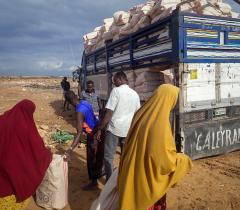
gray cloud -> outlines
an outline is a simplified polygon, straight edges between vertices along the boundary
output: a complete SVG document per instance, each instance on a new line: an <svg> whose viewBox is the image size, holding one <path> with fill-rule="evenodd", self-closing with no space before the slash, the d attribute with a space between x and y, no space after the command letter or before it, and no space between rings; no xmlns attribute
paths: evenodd
<svg viewBox="0 0 240 210"><path fill-rule="evenodd" d="M83 48L82 36L87 33L92 31L95 27L101 25L104 18L112 17L113 13L118 10L124 10L126 11L135 5L145 2L145 0L102 0L98 1L82 0L9 0L0 0L0 75L65 75L70 74L73 68L81 63L81 56ZM227 0L235 9L240 6L233 3L233 0Z"/></svg>

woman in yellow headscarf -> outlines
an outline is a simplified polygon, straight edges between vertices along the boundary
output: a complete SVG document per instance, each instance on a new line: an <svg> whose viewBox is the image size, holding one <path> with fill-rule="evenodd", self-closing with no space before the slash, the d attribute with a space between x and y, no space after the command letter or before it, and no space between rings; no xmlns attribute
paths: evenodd
<svg viewBox="0 0 240 210"><path fill-rule="evenodd" d="M152 207L159 199L164 200L167 189L176 184L190 169L192 165L191 161L188 156L176 152L175 141L172 134L171 126L169 120L171 111L175 106L177 102L179 92L179 88L168 84L164 84L157 89L152 96L135 115L124 146L119 168L118 186L119 194L119 210L142 210L155 209Z"/></svg>

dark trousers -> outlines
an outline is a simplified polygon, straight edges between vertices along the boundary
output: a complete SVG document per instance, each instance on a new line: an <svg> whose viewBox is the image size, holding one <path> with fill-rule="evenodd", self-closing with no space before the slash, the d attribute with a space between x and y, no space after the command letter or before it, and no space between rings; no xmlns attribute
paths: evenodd
<svg viewBox="0 0 240 210"><path fill-rule="evenodd" d="M106 180L108 180L110 177L113 171L113 162L115 153L118 145L120 144L121 150L122 153L122 149L124 142L125 137L120 137L115 135L108 131L107 130L104 144L104 163L106 176Z"/></svg>
<svg viewBox="0 0 240 210"><path fill-rule="evenodd" d="M93 136L91 135L87 135L87 166L89 178L91 180L96 180L103 176L104 175L103 166L104 144L104 142L102 141L97 143L97 147L95 152L93 149Z"/></svg>

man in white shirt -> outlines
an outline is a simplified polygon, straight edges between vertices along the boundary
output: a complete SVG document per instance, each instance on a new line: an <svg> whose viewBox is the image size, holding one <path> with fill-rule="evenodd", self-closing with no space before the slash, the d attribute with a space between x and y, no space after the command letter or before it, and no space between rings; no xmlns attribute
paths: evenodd
<svg viewBox="0 0 240 210"><path fill-rule="evenodd" d="M127 85L128 82L126 74L122 71L115 73L113 78L113 82L115 86L112 90L109 98L105 108L107 110L103 120L102 121L99 126L97 134L97 139L100 139L101 130L107 125L107 130L104 145L104 159L106 178L108 180L112 173L113 167L113 161L116 150L119 142L122 150L123 145L125 137L126 137L131 124L131 122L135 112L140 108L140 100L138 94L132 89Z"/></svg>

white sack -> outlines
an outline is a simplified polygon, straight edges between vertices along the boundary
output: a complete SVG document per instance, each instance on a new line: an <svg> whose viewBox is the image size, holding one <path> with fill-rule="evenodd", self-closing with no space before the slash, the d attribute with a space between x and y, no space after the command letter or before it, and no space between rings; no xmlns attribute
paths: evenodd
<svg viewBox="0 0 240 210"><path fill-rule="evenodd" d="M232 19L233 18L238 18L239 17L239 13L233 12L231 12Z"/></svg>
<svg viewBox="0 0 240 210"><path fill-rule="evenodd" d="M120 27L113 24L110 29L110 30L113 35L118 35L120 30Z"/></svg>
<svg viewBox="0 0 240 210"><path fill-rule="evenodd" d="M99 196L92 204L90 210L116 210L118 209L119 195L117 188L118 169L118 168L114 170L111 176L105 185Z"/></svg>
<svg viewBox="0 0 240 210"><path fill-rule="evenodd" d="M157 16L163 11L164 11L164 7L162 6L160 2L156 3L156 4L152 9L149 14L151 18L152 19L153 19Z"/></svg>
<svg viewBox="0 0 240 210"><path fill-rule="evenodd" d="M94 29L95 32L99 32L100 31L102 26L99 26Z"/></svg>
<svg viewBox="0 0 240 210"><path fill-rule="evenodd" d="M152 96L153 92L149 92L147 93L140 93L138 94L141 101L146 101Z"/></svg>
<svg viewBox="0 0 240 210"><path fill-rule="evenodd" d="M88 39L93 39L97 37L98 33L94 31L94 32L89 33L83 36L86 37Z"/></svg>
<svg viewBox="0 0 240 210"><path fill-rule="evenodd" d="M107 31L109 32L104 32L102 36L102 37L105 41L110 40L113 38L113 33L112 35L111 31Z"/></svg>
<svg viewBox="0 0 240 210"><path fill-rule="evenodd" d="M141 14L134 14L130 20L130 22L129 22L132 28L138 23L142 16Z"/></svg>
<svg viewBox="0 0 240 210"><path fill-rule="evenodd" d="M153 6L149 5L146 5L142 7L141 10L145 15L150 13L151 9L152 11Z"/></svg>
<svg viewBox="0 0 240 210"><path fill-rule="evenodd" d="M53 157L52 162L51 162L43 180L36 192L36 201L38 205L44 208L49 209L61 209L65 207L68 203L68 163L64 160L63 156L54 154Z"/></svg>
<svg viewBox="0 0 240 210"><path fill-rule="evenodd" d="M128 84L129 87L133 89L134 89L135 85L135 82L133 81L129 81Z"/></svg>
<svg viewBox="0 0 240 210"><path fill-rule="evenodd" d="M142 84L147 81L160 81L162 79L162 75L158 72L149 72L145 71L147 72L143 72L138 75L137 75L136 79L135 86L138 86Z"/></svg>
<svg viewBox="0 0 240 210"><path fill-rule="evenodd" d="M114 22L114 18L107 18L103 20L105 26L106 25L110 25Z"/></svg>
<svg viewBox="0 0 240 210"><path fill-rule="evenodd" d="M167 84L174 84L174 69L167 69L163 71L160 72L164 75L164 83Z"/></svg>
<svg viewBox="0 0 240 210"><path fill-rule="evenodd" d="M121 35L128 35L132 33L133 33L132 28L133 28L130 23L127 23L127 24L120 28L119 33Z"/></svg>
<svg viewBox="0 0 240 210"><path fill-rule="evenodd" d="M163 19L168 16L172 13L172 8L169 8L165 10L160 14L153 19L152 19L151 23L154 23L161 19Z"/></svg>
<svg viewBox="0 0 240 210"><path fill-rule="evenodd" d="M232 8L231 7L229 4L225 3L218 2L220 3L217 3L218 8L225 14L227 14L231 13Z"/></svg>
<svg viewBox="0 0 240 210"><path fill-rule="evenodd" d="M134 90L138 92L138 93L142 93L153 92L159 85L163 83L163 81L159 81L161 80L157 81L147 81L142 84L138 86L135 86Z"/></svg>
<svg viewBox="0 0 240 210"><path fill-rule="evenodd" d="M220 16L222 16L223 15L221 11L220 11L216 8L215 8L212 6L206 6L208 7L204 8L202 13L205 15Z"/></svg>
<svg viewBox="0 0 240 210"><path fill-rule="evenodd" d="M130 82L135 81L136 77L135 71L133 70L128 70L130 71L126 71L125 73L127 77L129 83Z"/></svg>
<svg viewBox="0 0 240 210"><path fill-rule="evenodd" d="M151 24L151 20L149 16L143 16L139 21L138 23L139 27L139 28L143 28Z"/></svg>
<svg viewBox="0 0 240 210"><path fill-rule="evenodd" d="M119 25L117 26L123 25L127 23L128 23L128 22L130 18L130 14L127 12L121 11L117 11L119 12L115 12L113 16L115 25Z"/></svg>
<svg viewBox="0 0 240 210"><path fill-rule="evenodd" d="M164 6L168 4L176 4L174 5L181 3L181 0L162 0L160 1L162 6Z"/></svg>

